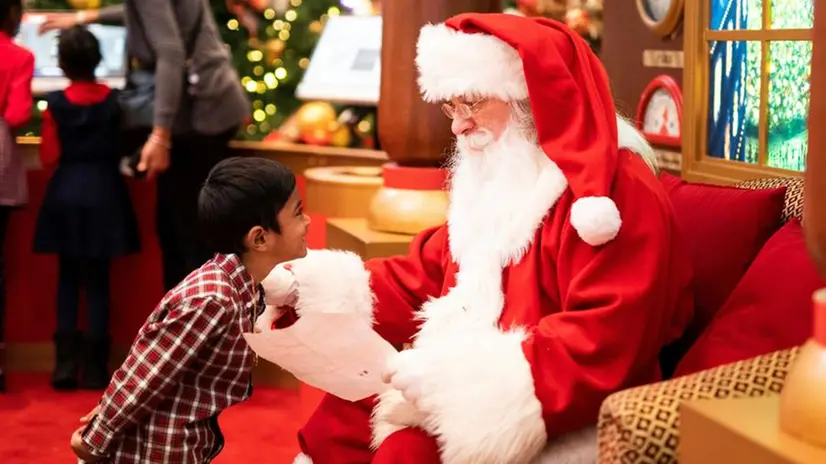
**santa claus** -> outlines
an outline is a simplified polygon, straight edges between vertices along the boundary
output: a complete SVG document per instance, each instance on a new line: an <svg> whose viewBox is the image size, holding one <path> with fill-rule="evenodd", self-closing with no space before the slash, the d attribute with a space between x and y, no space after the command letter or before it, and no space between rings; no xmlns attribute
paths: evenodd
<svg viewBox="0 0 826 464"><path fill-rule="evenodd" d="M673 211L655 173L650 148L629 124L616 116L605 71L584 40L557 21L500 14L462 14L442 24L424 26L418 39L416 60L424 99L442 104L457 140L451 167L448 224L422 232L414 240L407 256L364 261L350 252L319 250L291 264L298 317L309 312L350 312L359 314L390 342L397 345L413 344L390 361L385 376L392 390L355 404L327 395L300 434L301 455L296 462L333 463L530 463L564 451L566 437L584 437L593 463L595 443L592 432L602 400L613 391L660 380L658 355L662 347L680 334L691 313L690 269L678 243Z"/></svg>

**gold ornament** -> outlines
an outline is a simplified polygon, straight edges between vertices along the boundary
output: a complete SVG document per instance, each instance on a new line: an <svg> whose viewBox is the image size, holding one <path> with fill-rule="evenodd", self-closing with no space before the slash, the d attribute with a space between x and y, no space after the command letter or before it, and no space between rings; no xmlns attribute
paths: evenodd
<svg viewBox="0 0 826 464"><path fill-rule="evenodd" d="M581 8L572 8L565 14L565 21L566 25L580 35L587 35L591 24L591 19L588 13Z"/></svg>
<svg viewBox="0 0 826 464"><path fill-rule="evenodd" d="M335 109L329 103L319 102L311 102L305 104L298 109L296 116L297 124L300 135L303 140L310 140L317 142L321 139L330 138L322 134L330 134L330 124L336 122L337 115Z"/></svg>
<svg viewBox="0 0 826 464"><path fill-rule="evenodd" d="M263 49L264 58L266 63L273 64L276 60L280 59L285 49L285 43L278 39L270 39L265 42Z"/></svg>
<svg viewBox="0 0 826 464"><path fill-rule="evenodd" d="M352 136L350 130L346 125L342 124L338 124L338 128L332 132L332 136L330 140L331 145L344 148L349 147L352 141Z"/></svg>
<svg viewBox="0 0 826 464"><path fill-rule="evenodd" d="M565 12L567 11L567 0L517 0L517 9L525 16L534 17L536 16L552 18L560 21L564 19Z"/></svg>
<svg viewBox="0 0 826 464"><path fill-rule="evenodd" d="M314 33L315 34L320 34L323 29L323 25L320 21L316 20L312 22L311 22L308 28L310 32Z"/></svg>
<svg viewBox="0 0 826 464"><path fill-rule="evenodd" d="M101 0L67 0L70 7L76 10L82 10L99 9L101 5Z"/></svg>

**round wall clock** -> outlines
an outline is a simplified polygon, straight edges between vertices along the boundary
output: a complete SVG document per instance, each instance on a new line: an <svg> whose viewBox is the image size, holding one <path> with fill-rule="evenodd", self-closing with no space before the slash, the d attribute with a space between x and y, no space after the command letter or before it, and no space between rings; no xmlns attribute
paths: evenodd
<svg viewBox="0 0 826 464"><path fill-rule="evenodd" d="M682 109L683 105L681 88L671 76L661 75L653 79L643 92L638 105L636 117L637 127L651 144L663 146L681 147Z"/></svg>
<svg viewBox="0 0 826 464"><path fill-rule="evenodd" d="M674 32L682 19L684 0L636 0L638 11L644 23L656 34L661 37L668 37Z"/></svg>

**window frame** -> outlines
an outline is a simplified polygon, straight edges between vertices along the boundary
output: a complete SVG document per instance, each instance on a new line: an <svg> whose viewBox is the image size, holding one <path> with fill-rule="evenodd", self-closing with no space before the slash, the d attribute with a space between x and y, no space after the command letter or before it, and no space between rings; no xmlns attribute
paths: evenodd
<svg viewBox="0 0 826 464"><path fill-rule="evenodd" d="M708 30L710 15L710 2L706 0L685 1L684 19L683 120L682 132L683 136L682 150L683 154L682 175L686 180L719 184L727 184L759 178L772 177L803 177L803 172L716 158L709 156L707 151L709 72L708 41L761 41L761 56L760 127L765 128L768 111L769 67L769 42L786 40L812 41L813 34L812 29L732 30ZM771 11L771 0L763 0L763 29L768 27ZM760 161L765 164L767 130L760 130Z"/></svg>

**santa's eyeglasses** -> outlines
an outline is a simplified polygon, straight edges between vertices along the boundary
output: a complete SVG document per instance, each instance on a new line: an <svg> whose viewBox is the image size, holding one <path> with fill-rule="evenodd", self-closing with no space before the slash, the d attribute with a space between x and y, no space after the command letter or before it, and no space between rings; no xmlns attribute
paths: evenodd
<svg viewBox="0 0 826 464"><path fill-rule="evenodd" d="M458 117L464 119L470 119L477 112L481 109L488 100L484 99L471 104L463 103L454 104L450 103L446 103L442 104L441 109L448 118L453 119Z"/></svg>

